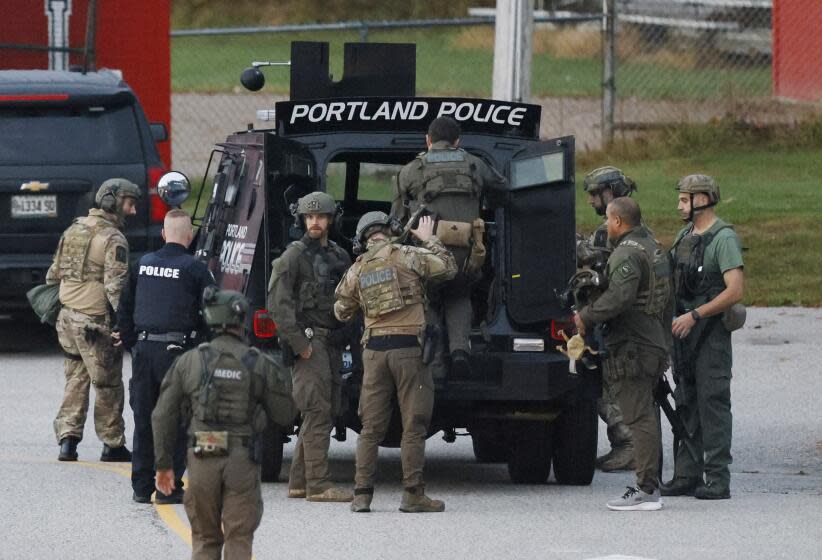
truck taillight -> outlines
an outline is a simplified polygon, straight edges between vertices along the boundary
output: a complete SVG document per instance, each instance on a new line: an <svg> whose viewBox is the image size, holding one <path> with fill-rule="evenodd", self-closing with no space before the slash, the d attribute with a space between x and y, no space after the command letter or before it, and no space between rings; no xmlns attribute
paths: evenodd
<svg viewBox="0 0 822 560"><path fill-rule="evenodd" d="M164 173L164 169L160 167L150 167L148 170L148 185L149 203L150 219L151 223L163 223L166 213L170 208L160 197L157 190L157 184L159 180Z"/></svg>
<svg viewBox="0 0 822 560"><path fill-rule="evenodd" d="M261 309L254 312L253 319L253 329L254 333L257 338L273 338L277 333L277 328L275 323L266 309Z"/></svg>
<svg viewBox="0 0 822 560"><path fill-rule="evenodd" d="M576 327L571 317L565 320L551 320L551 338L555 340L563 341L565 340L560 333L560 331L564 331L566 335L570 337L576 332Z"/></svg>

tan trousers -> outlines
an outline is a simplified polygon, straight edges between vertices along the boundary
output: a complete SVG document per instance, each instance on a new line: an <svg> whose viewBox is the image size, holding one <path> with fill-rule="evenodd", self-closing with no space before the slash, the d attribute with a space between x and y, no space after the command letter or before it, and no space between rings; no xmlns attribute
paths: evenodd
<svg viewBox="0 0 822 560"><path fill-rule="evenodd" d="M191 525L192 537L192 560L221 560L223 547L225 560L250 559L252 555L253 534L262 519L263 507L260 484L260 467L250 460L248 448L237 445L232 448L227 457L196 458L190 449L187 460L189 481L184 497L184 506Z"/></svg>
<svg viewBox="0 0 822 560"><path fill-rule="evenodd" d="M425 442L434 404L434 387L430 372L422 363L420 347L375 351L367 349L363 350L364 372L358 411L363 426L357 442L355 488L372 488L377 466L378 446L384 438L391 418L392 398L396 393L402 420L401 456L403 472L403 487L410 488L424 485L423 477Z"/></svg>
<svg viewBox="0 0 822 560"><path fill-rule="evenodd" d="M58 442L67 437L82 439L84 426L89 405L89 393L91 384L95 387L94 420L96 433L101 441L113 448L119 447L125 444L123 412L124 404L124 388L122 378L122 350L113 347L105 318L92 316L64 307L58 316L56 327L59 342L65 354L65 386L63 400L54 423L54 429ZM87 335L86 325L102 330Z"/></svg>
<svg viewBox="0 0 822 560"><path fill-rule="evenodd" d="M295 403L301 414L301 424L289 475L289 489L306 489L309 494L320 493L332 486L328 464L328 451L330 443L330 433L333 425L335 412L339 409L340 389L339 371L342 365L341 352L328 344L324 337L316 336L312 341L312 356L307 360L298 357L292 369L293 381L293 395Z"/></svg>

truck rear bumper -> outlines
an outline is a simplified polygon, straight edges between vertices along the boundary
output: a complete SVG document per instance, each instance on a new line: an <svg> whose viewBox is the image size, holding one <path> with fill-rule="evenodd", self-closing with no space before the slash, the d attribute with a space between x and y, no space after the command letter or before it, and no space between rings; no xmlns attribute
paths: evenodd
<svg viewBox="0 0 822 560"><path fill-rule="evenodd" d="M52 261L52 254L21 254L19 255L0 255L0 312L10 312L25 311L30 309L25 295L28 290L37 285L44 283L47 270Z"/></svg>

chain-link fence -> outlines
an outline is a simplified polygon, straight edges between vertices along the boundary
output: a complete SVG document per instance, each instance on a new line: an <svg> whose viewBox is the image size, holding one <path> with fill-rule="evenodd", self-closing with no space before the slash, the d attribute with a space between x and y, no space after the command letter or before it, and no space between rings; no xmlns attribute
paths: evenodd
<svg viewBox="0 0 822 560"><path fill-rule="evenodd" d="M803 107L776 103L772 78L772 0L612 0L589 2L553 1L550 9L572 11L535 12L530 102L543 105L542 137L573 134L580 150L600 148L611 130L617 134L681 122L704 122L730 114L763 123L797 118ZM275 100L288 96L288 68L266 70L267 85L262 92L249 93L239 85L239 73L254 60L288 61L292 40L328 41L331 45L331 73L339 79L342 72L342 43L356 41L416 43L417 47L417 93L423 95L490 97L492 82L494 39L493 17L458 20L431 20L407 22L355 23L239 30L181 31L172 32L172 57L174 166L194 176L202 173L212 145L232 131L265 124L255 121L257 110L272 107ZM603 5L616 11L612 33L608 33Z"/></svg>

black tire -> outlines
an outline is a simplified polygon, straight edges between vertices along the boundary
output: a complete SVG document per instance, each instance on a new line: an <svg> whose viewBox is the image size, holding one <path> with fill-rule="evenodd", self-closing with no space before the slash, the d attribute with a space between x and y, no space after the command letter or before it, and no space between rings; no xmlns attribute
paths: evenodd
<svg viewBox="0 0 822 560"><path fill-rule="evenodd" d="M504 433L500 432L483 431L471 432L473 449L477 462L482 463L500 463L508 461L511 450Z"/></svg>
<svg viewBox="0 0 822 560"><path fill-rule="evenodd" d="M549 422L523 422L515 424L511 439L511 447L508 459L508 470L511 481L517 484L542 484L546 483L550 473L552 450L552 436Z"/></svg>
<svg viewBox="0 0 822 560"><path fill-rule="evenodd" d="M555 478L558 483L564 485L589 485L594 477L598 435L598 418L596 400L578 400L575 405L564 410L554 423L553 428L553 465Z"/></svg>
<svg viewBox="0 0 822 560"><path fill-rule="evenodd" d="M283 456L283 435L281 429L277 426L269 422L268 426L261 435L258 443L261 453L261 478L262 482L278 482L282 468Z"/></svg>

